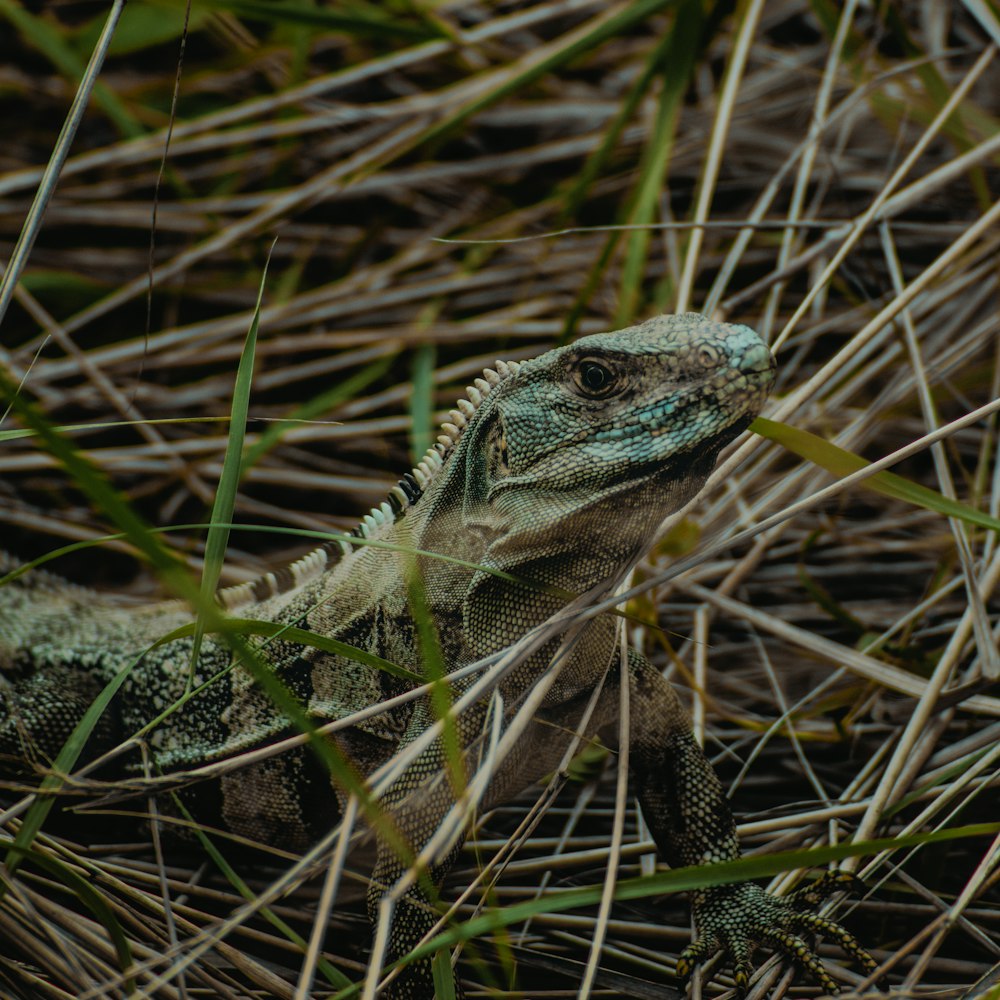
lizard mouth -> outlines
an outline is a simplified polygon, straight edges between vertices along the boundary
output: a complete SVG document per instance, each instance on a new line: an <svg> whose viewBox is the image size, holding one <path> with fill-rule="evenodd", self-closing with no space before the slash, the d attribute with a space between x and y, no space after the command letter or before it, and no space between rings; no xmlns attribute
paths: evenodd
<svg viewBox="0 0 1000 1000"><path fill-rule="evenodd" d="M749 428L755 417L754 413L745 413L731 424L719 432L719 434L710 442L709 446L714 447L717 451L735 439L740 433Z"/></svg>
<svg viewBox="0 0 1000 1000"><path fill-rule="evenodd" d="M667 474L670 478L691 476L706 479L714 467L720 451L749 427L754 418L754 413L748 413L741 416L712 436L695 443L689 448L649 462L650 471L657 475ZM642 473L633 465L626 475L634 478Z"/></svg>
<svg viewBox="0 0 1000 1000"><path fill-rule="evenodd" d="M754 418L753 414L745 414L712 436L696 444L692 448L672 456L672 468L678 469L678 465L686 471L703 471L706 475L711 472L720 451L749 427Z"/></svg>

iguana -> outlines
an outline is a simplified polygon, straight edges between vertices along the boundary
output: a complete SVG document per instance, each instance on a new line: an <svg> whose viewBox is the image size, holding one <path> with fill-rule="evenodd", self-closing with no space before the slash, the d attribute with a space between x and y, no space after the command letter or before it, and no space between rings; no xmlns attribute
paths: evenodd
<svg viewBox="0 0 1000 1000"><path fill-rule="evenodd" d="M219 593L219 604L231 616L298 627L376 655L426 680L430 645L452 674L451 697L459 699L479 675L469 667L511 646L554 617L577 595L607 593L650 545L658 525L700 491L721 449L757 415L774 380L774 358L752 329L689 314L654 318L628 330L588 336L524 362L497 363L458 402L434 447L347 539L327 543L281 571ZM618 618L602 613L544 640L501 673L491 696L474 700L453 722L449 738L460 748L458 774L445 735L428 741L382 793L379 803L415 855L428 844L462 787L474 779L486 728L509 719L534 691L544 692L527 728L500 762L478 805L486 809L556 769L575 730L615 745L622 683L628 683L629 719L628 759L635 790L662 859L673 865L702 865L740 857L734 822L720 783L695 740L678 695L636 649L624 651ZM205 635L191 678L191 635L142 652L193 616L181 603L127 609L41 571L30 571L0 588L0 758L50 762L97 693L130 662L137 661L92 738L91 756L134 733L185 695L190 680L198 691L147 735L155 768L173 773L276 742L295 730L220 638ZM390 705L336 731L332 741L360 775L371 775L437 724L440 712L429 695L402 699L413 680L280 636L248 639L318 725L343 718L391 699ZM286 751L228 771L211 787L198 783L182 793L195 818L271 845L300 849L336 825L347 795L302 742ZM840 883L833 873L807 896L776 898L752 883L722 886L693 893L697 937L677 962L681 975L721 948L733 962L738 991L748 988L753 948L761 942L789 953L831 994L838 986L799 934L830 935L870 973L876 964L848 932L804 906ZM389 938L389 959L406 955L435 922L427 881L416 881L398 900ZM380 835L368 906L374 921L386 887L394 886L406 870L388 834ZM434 994L429 960L409 964L382 994L395 998L430 998ZM451 837L434 858L432 880L442 877L462 838Z"/></svg>

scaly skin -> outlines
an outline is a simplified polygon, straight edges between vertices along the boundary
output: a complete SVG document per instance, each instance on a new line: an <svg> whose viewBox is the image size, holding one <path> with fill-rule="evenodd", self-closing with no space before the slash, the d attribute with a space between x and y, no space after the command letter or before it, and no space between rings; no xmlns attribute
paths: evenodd
<svg viewBox="0 0 1000 1000"><path fill-rule="evenodd" d="M223 606L240 617L294 625L371 652L424 676L427 654L412 606L425 602L446 670L455 671L510 646L565 607L567 597L611 587L647 548L657 525L699 492L720 450L759 412L773 379L773 358L753 331L689 315L657 318L628 330L588 337L518 365L497 365L458 406L436 447L359 531L359 545L325 546L285 571L220 595ZM177 640L138 657L151 642L191 618L179 604L129 610L42 573L30 573L0 589L0 667L12 682L0 694L0 754L22 760L51 760L100 688L128 663L138 660L92 743L94 754L136 731L183 695L192 640ZM691 734L690 723L672 687L634 650L626 665L631 715L629 758L643 811L663 859L673 865L708 864L740 857L734 823L721 786ZM615 742L622 670L616 619L601 615L523 656L500 680L496 690L508 721L543 678L547 687L525 731L496 767L480 805L503 801L557 767L574 731ZM274 846L299 849L333 827L346 796L307 749L298 748L228 772L214 785L189 787L183 795L199 819ZM286 736L291 726L241 665L229 670L231 651L220 641L205 637L194 681L207 687L155 729L148 740L156 767L173 772L222 759ZM740 990L745 990L757 942L782 948L803 964L829 993L837 986L797 934L829 933L869 970L873 960L843 929L802 909L798 898L779 899L747 883L698 892L692 901L700 937L680 956L681 973L722 947L733 959ZM384 790L379 803L414 855L424 849L455 802L456 787L475 776L491 712L481 698L454 720L461 774L439 738L427 743ZM372 666L280 638L256 646L317 723L342 720L408 687ZM424 735L440 715L427 697L420 697L339 729L335 743L362 775L370 775ZM434 852L430 877L407 888L397 900L387 958L408 953L434 925L433 889L461 842L455 837ZM371 881L370 916L408 869L384 835ZM383 993L395 1000L432 998L430 962L411 963ZM466 677L451 684L456 699L474 682ZM601 693L584 726L584 710L597 687Z"/></svg>

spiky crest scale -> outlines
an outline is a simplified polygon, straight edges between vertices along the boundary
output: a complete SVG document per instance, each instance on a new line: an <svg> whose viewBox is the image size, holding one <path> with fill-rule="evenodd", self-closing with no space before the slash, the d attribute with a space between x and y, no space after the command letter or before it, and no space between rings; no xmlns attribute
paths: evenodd
<svg viewBox="0 0 1000 1000"><path fill-rule="evenodd" d="M497 360L495 369L488 368L467 387L466 398L459 398L440 429L436 441L412 470L406 473L390 491L387 499L366 514L350 533L354 538L365 539L384 526L392 523L417 502L443 466L468 424L492 389L518 371L521 362ZM247 604L291 591L314 580L337 563L342 557L353 552L354 545L344 539L324 543L280 570L219 591L216 598L225 610L231 611Z"/></svg>

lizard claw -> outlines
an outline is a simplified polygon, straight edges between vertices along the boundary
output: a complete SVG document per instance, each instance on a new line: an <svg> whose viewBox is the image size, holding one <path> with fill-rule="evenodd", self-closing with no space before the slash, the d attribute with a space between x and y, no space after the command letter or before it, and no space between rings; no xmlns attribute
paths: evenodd
<svg viewBox="0 0 1000 1000"><path fill-rule="evenodd" d="M767 945L795 960L827 994L839 994L839 987L802 935L819 934L832 939L870 975L878 964L856 939L837 922L803 907L817 905L826 895L857 885L860 881L847 872L830 872L787 897L771 896L753 882L720 886L697 893L694 900L695 918L699 933L695 941L682 951L677 963L677 974L683 980L687 979L695 965L721 950L732 963L737 996L746 995L753 967L751 957L756 945Z"/></svg>
<svg viewBox="0 0 1000 1000"><path fill-rule="evenodd" d="M699 936L696 940L686 947L679 956L676 963L676 975L681 982L686 982L694 970L695 966L710 957L718 949L715 941L708 939L704 936Z"/></svg>
<svg viewBox="0 0 1000 1000"><path fill-rule="evenodd" d="M868 888L862 879L850 872L839 869L826 870L818 879L802 884L786 897L792 903L814 908L833 893L844 891L852 891L860 894Z"/></svg>
<svg viewBox="0 0 1000 1000"><path fill-rule="evenodd" d="M730 941L725 950L732 961L736 995L741 998L746 995L753 969L751 958L752 948L749 941L742 939ZM696 965L712 956L719 948L717 940L707 935L701 935L681 952L676 964L677 976L683 984L690 977Z"/></svg>

